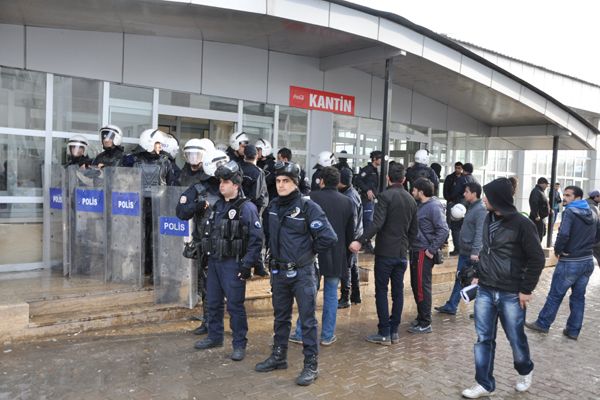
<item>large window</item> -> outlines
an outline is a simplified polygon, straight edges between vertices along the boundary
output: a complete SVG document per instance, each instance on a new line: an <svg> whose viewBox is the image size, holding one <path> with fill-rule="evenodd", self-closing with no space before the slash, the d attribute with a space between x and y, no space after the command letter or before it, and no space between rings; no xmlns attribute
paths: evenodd
<svg viewBox="0 0 600 400"><path fill-rule="evenodd" d="M45 129L46 87L46 74L28 71L0 67L0 127L4 127L41 130Z"/></svg>
<svg viewBox="0 0 600 400"><path fill-rule="evenodd" d="M118 126L122 129L124 136L137 138L143 130L151 128L152 124L153 89L134 87L116 84L110 84L110 103L109 105L110 123Z"/></svg>
<svg viewBox="0 0 600 400"><path fill-rule="evenodd" d="M42 204L14 203L4 203L0 202L0 238L0 250L1 258L0 265L5 264L30 263L42 261L42 240L43 236L42 231Z"/></svg>
<svg viewBox="0 0 600 400"><path fill-rule="evenodd" d="M278 148L286 147L292 150L293 160L304 168L306 163L307 145L308 111L295 108L279 106Z"/></svg>
<svg viewBox="0 0 600 400"><path fill-rule="evenodd" d="M55 76L54 81L53 126L55 131L76 132L96 132L100 127L102 119L102 82L98 81L78 78Z"/></svg>
<svg viewBox="0 0 600 400"><path fill-rule="evenodd" d="M276 106L262 103L256 103L248 101L244 101L243 112L243 131L247 133L250 138L250 142L254 144L259 138L262 138L273 142L275 107Z"/></svg>
<svg viewBox="0 0 600 400"><path fill-rule="evenodd" d="M159 103L165 105L208 110L220 111L238 113L238 101L234 99L188 93L165 90L160 90L159 99Z"/></svg>
<svg viewBox="0 0 600 400"><path fill-rule="evenodd" d="M28 136L8 135L0 135L0 196L42 196L42 170L44 163L44 138Z"/></svg>

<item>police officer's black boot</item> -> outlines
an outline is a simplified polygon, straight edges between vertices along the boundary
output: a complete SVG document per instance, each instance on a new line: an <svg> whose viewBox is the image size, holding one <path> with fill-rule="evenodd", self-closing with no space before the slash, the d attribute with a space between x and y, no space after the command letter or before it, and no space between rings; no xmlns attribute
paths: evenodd
<svg viewBox="0 0 600 400"><path fill-rule="evenodd" d="M255 369L258 372L269 372L278 369L287 369L288 366L287 361L287 349L280 346L273 346L272 354L264 361L256 364Z"/></svg>
<svg viewBox="0 0 600 400"><path fill-rule="evenodd" d="M193 334L198 335L203 335L208 333L208 324L206 320L207 319L203 319L201 323L197 328L192 331Z"/></svg>
<svg viewBox="0 0 600 400"><path fill-rule="evenodd" d="M296 380L296 384L303 386L307 386L313 383L317 379L318 375L318 357L319 356L315 355L305 357L304 362L304 367L300 374Z"/></svg>
<svg viewBox="0 0 600 400"><path fill-rule="evenodd" d="M339 301L338 299L338 304L337 309L342 309L350 307L349 295L349 291L347 287L342 286L341 289L341 295Z"/></svg>
<svg viewBox="0 0 600 400"><path fill-rule="evenodd" d="M354 304L359 304L361 303L361 299L360 288L358 287L353 287L351 291L350 300L351 303Z"/></svg>

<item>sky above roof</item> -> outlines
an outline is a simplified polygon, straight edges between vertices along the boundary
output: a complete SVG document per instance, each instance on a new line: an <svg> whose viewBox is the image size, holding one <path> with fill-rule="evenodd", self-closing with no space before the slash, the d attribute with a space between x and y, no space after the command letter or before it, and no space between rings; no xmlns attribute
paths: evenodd
<svg viewBox="0 0 600 400"><path fill-rule="evenodd" d="M573 0L569 1L547 0L506 0L493 2L477 0L427 0L411 1L389 0L350 0L350 2L397 14L417 24L449 37L474 44L536 65L600 85L600 33L597 28L600 21L600 2L593 0Z"/></svg>

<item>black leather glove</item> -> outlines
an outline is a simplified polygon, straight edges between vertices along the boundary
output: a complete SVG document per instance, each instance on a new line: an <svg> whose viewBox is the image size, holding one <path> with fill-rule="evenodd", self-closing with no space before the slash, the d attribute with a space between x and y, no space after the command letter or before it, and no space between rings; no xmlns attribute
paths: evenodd
<svg viewBox="0 0 600 400"><path fill-rule="evenodd" d="M252 275L251 272L251 268L241 267L240 266L238 276L241 280L245 280L249 279Z"/></svg>

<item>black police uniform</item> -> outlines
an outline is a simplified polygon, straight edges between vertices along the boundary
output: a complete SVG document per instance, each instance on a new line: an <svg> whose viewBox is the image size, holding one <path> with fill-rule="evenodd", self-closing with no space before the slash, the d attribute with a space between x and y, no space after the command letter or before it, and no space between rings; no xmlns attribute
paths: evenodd
<svg viewBox="0 0 600 400"><path fill-rule="evenodd" d="M292 309L294 298L298 304L299 314L302 325L303 352L305 359L318 356L317 323L315 315L317 285L314 264L316 254L332 248L337 243L337 236L321 208L311 200L303 198L299 191L294 191L291 195L274 199L268 207L268 220L269 246L271 250L272 300L274 311L274 346L287 349L291 326Z"/></svg>
<svg viewBox="0 0 600 400"><path fill-rule="evenodd" d="M319 165L321 164L316 164L314 168L316 169L312 176L311 185L310 187L311 191L316 191L320 190L320 186L319 186L321 179L322 172L323 166Z"/></svg>
<svg viewBox="0 0 600 400"><path fill-rule="evenodd" d="M103 164L104 167L115 166L113 167L118 167L122 166L124 153L124 150L122 146L113 146L109 148L98 154L92 162L92 165L96 165Z"/></svg>
<svg viewBox="0 0 600 400"><path fill-rule="evenodd" d="M83 155L78 157L68 156L67 161L64 165L64 167L67 167L72 165L83 166L87 166L91 165L92 161L87 155Z"/></svg>
<svg viewBox="0 0 600 400"><path fill-rule="evenodd" d="M424 164L415 162L413 166L407 169L406 174L406 179L409 184L409 190L412 190L412 186L417 179L421 178L427 178L433 183L434 187L434 193L438 193L439 179L437 175L434 170L430 167Z"/></svg>
<svg viewBox="0 0 600 400"><path fill-rule="evenodd" d="M233 200L226 201L221 197L216 203L211 214L204 224L204 230L201 241L202 252L208 256L207 302L208 312L208 340L215 344L223 342L224 327L223 323L224 313L224 299L227 298L227 310L230 316L230 325L233 335L233 349L246 349L248 325L244 303L245 297L246 281L237 275L244 269L248 270L259 261L263 242L263 235L258 213L254 204L241 196Z"/></svg>
<svg viewBox="0 0 600 400"><path fill-rule="evenodd" d="M273 167L275 163L275 158L271 155L268 156L258 160L257 162L257 166L262 169L267 173L267 171L273 171Z"/></svg>
<svg viewBox="0 0 600 400"><path fill-rule="evenodd" d="M181 171L180 182L181 186L188 186L188 188L182 195L180 202L176 208L176 214L179 219L185 220L194 219L194 230L192 234L193 240L191 245L192 249L196 250L193 261L196 266L198 273L198 291L201 297L203 306L203 316L195 319L201 319L204 323L193 332L196 334L202 334L207 333L207 329L205 325L208 321L208 316L206 304L206 295L208 260L200 254L198 247L202 236L202 223L205 217L210 216L210 211L219 198L219 183L215 178L204 173L202 168L195 171L191 169L190 164L186 163ZM208 209L203 205L208 201Z"/></svg>
<svg viewBox="0 0 600 400"><path fill-rule="evenodd" d="M365 232L371 226L374 214L374 201L369 199L367 194L370 189L376 197L379 192L379 174L377 169L371 162L359 170L359 174L355 177L355 185L360 193L363 209L363 218L362 220ZM372 252L372 246L369 241L367 244L367 250Z"/></svg>
<svg viewBox="0 0 600 400"><path fill-rule="evenodd" d="M228 155L230 160L234 161L239 164L242 165L240 164L244 161L243 156L240 156L236 150L234 150L230 145L226 150L226 154Z"/></svg>
<svg viewBox="0 0 600 400"><path fill-rule="evenodd" d="M159 154L148 152L139 145L132 154L128 155L124 158L124 166L130 166L141 169L142 175L142 186L144 193L144 201L143 205L145 236L144 242L145 253L144 262L146 274L150 274L152 270L153 251L152 240L152 212L151 189L154 186L163 186L167 185L172 186L177 184L176 178L172 169L172 165L167 155L163 151Z"/></svg>

